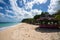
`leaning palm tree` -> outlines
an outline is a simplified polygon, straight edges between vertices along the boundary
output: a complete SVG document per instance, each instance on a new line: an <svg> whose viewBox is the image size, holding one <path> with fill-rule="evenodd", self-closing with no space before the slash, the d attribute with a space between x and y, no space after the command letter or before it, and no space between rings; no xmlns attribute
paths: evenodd
<svg viewBox="0 0 60 40"><path fill-rule="evenodd" d="M58 20L60 20L60 11L59 9L56 13L55 18Z"/></svg>

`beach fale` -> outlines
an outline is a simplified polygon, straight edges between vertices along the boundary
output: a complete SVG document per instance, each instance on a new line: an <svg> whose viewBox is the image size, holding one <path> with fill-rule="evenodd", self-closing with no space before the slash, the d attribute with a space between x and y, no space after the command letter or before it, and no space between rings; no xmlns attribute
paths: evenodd
<svg viewBox="0 0 60 40"><path fill-rule="evenodd" d="M60 26L60 20L58 20L52 17L46 16L42 16L44 17L39 17L41 18L37 19L38 24L39 22L39 27L42 28L59 28Z"/></svg>

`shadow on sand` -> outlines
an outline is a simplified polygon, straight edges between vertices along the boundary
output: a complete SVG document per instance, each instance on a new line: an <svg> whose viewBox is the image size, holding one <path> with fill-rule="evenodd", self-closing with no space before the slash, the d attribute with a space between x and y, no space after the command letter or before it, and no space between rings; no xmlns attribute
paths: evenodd
<svg viewBox="0 0 60 40"><path fill-rule="evenodd" d="M56 32L60 32L60 29L56 28L42 28L38 27L34 29L38 32L47 33Z"/></svg>

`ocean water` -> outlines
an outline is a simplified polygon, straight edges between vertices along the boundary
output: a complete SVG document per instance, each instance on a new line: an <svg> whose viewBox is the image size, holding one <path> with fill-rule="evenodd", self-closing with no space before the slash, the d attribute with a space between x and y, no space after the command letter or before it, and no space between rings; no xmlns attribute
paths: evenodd
<svg viewBox="0 0 60 40"><path fill-rule="evenodd" d="M18 24L18 22L0 22L0 28L12 26Z"/></svg>

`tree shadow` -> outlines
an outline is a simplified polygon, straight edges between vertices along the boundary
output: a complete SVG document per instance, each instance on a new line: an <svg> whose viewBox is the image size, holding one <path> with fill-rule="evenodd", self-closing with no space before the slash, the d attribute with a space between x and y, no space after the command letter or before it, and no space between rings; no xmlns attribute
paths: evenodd
<svg viewBox="0 0 60 40"><path fill-rule="evenodd" d="M38 32L47 33L56 32L60 32L60 29L58 28L42 28L38 27L34 29Z"/></svg>

